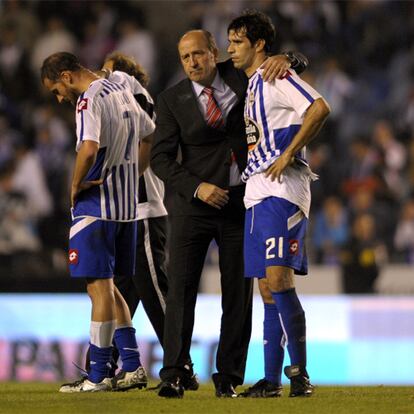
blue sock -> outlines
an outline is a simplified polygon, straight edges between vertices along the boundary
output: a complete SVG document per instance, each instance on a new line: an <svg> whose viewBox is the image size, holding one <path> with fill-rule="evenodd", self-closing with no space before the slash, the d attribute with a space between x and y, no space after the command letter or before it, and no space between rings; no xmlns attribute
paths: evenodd
<svg viewBox="0 0 414 414"><path fill-rule="evenodd" d="M281 385L281 377L284 357L283 336L284 334L280 322L278 310L276 304L268 304L264 303L264 323L263 325L264 329L263 333L264 345L264 359L265 379L277 385Z"/></svg>
<svg viewBox="0 0 414 414"><path fill-rule="evenodd" d="M132 327L123 327L115 330L114 335L114 340L116 347L119 351L122 362L122 371L132 372L136 370L141 364L140 360L140 356L136 339L135 334L136 330Z"/></svg>
<svg viewBox="0 0 414 414"><path fill-rule="evenodd" d="M291 365L299 365L305 368L306 366L306 327L305 314L295 290L294 288L281 292L272 292L272 296L275 302L282 319L283 326L287 337L287 346L290 358Z"/></svg>
<svg viewBox="0 0 414 414"><path fill-rule="evenodd" d="M99 383L105 378L109 377L110 363L112 355L112 347L101 348L93 344L90 344L90 370L88 374L88 378L91 382L95 383Z"/></svg>

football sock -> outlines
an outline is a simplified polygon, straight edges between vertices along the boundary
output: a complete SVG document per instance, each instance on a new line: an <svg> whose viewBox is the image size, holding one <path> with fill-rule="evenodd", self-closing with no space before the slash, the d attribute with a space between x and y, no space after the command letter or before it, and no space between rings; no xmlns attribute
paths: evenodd
<svg viewBox="0 0 414 414"><path fill-rule="evenodd" d="M95 383L98 383L109 376L109 370L111 366L110 362L112 357L112 340L115 328L116 320L111 321L99 322L91 321L90 332L90 369L88 375L89 380Z"/></svg>
<svg viewBox="0 0 414 414"><path fill-rule="evenodd" d="M280 321L278 310L276 304L268 304L264 303L264 329L263 333L264 347L264 361L265 379L277 385L281 385L281 378L284 356L284 335Z"/></svg>
<svg viewBox="0 0 414 414"><path fill-rule="evenodd" d="M112 347L108 347L102 348L90 343L90 370L88 374L88 378L91 382L95 383L99 383L105 378L109 377L109 371L111 366L110 361L112 354Z"/></svg>
<svg viewBox="0 0 414 414"><path fill-rule="evenodd" d="M288 352L290 357L291 365L299 365L305 369L306 365L306 327L305 314L298 297L294 288L281 292L272 292L272 296L277 306L281 319L282 328L284 329L285 333Z"/></svg>
<svg viewBox="0 0 414 414"><path fill-rule="evenodd" d="M122 327L116 329L114 335L114 341L117 348L120 354L122 362L122 371L132 372L136 370L141 364L140 360L140 356L136 339L135 334L136 330L132 327Z"/></svg>

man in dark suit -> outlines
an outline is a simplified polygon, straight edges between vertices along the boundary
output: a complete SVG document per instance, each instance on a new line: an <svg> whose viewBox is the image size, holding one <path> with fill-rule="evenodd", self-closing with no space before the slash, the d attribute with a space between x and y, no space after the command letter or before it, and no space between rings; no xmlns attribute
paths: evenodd
<svg viewBox="0 0 414 414"><path fill-rule="evenodd" d="M159 396L177 398L183 397L183 380L193 373L186 368L186 356L189 352L194 322L194 311L201 272L210 242L214 239L218 246L222 293L222 313L221 328L216 361L217 372L213 376L217 397L236 397L234 387L243 383L248 347L251 331L252 284L243 274L244 185L239 176L246 166L247 152L243 111L247 80L243 72L236 70L231 61L217 63L218 51L211 33L201 30L194 30L183 35L178 46L181 62L188 78L158 95L156 129L151 162L152 169L174 192L170 216L171 229L170 238L169 289L167 300L164 339L164 361L160 375L163 382L159 391ZM291 64L289 57L275 56L270 61L268 71L279 77ZM181 162L176 161L179 148L182 156Z"/></svg>

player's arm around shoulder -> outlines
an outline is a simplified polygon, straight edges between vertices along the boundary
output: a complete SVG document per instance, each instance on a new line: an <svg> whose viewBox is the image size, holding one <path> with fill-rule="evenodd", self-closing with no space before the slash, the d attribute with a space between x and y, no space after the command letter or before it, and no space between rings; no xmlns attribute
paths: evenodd
<svg viewBox="0 0 414 414"><path fill-rule="evenodd" d="M282 79L286 74L289 69L293 69L298 74L299 74L305 71L309 64L308 58L299 52L289 51L285 53L277 55L269 56L267 58L261 67L262 71L262 77L265 82L272 82L278 79Z"/></svg>

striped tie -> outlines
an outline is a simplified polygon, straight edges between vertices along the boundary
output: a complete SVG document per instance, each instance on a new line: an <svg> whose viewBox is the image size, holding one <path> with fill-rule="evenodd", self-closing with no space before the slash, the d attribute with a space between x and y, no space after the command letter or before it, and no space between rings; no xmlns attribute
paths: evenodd
<svg viewBox="0 0 414 414"><path fill-rule="evenodd" d="M224 121L222 113L214 97L213 88L209 87L204 87L203 92L208 98L206 114L206 121L209 126L213 128L224 128Z"/></svg>

